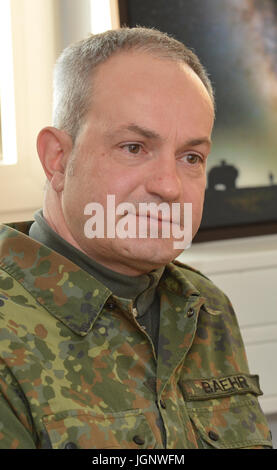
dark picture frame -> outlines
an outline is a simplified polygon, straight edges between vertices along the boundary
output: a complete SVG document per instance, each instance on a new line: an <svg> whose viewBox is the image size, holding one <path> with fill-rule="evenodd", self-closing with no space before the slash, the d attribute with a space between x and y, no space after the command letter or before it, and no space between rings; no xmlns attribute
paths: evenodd
<svg viewBox="0 0 277 470"><path fill-rule="evenodd" d="M265 58L259 56L261 47L266 58L267 74L271 65L272 75L267 80L276 79L277 90L277 71L270 59L276 57L277 49L277 13L277 0L265 0L261 11L258 0L241 0L241 11L232 10L232 0L170 0L118 0L121 26L132 26L138 25L158 28L183 42L197 53L209 72L217 95L217 136L222 131L236 128L237 122L242 138L252 137L261 128L261 139L269 137L262 134L263 126L262 117L270 98L260 94L265 101L260 111L254 106L255 112L249 112L254 104L246 101L251 95L244 92L245 88L252 86L256 92L257 83L253 79L255 65ZM276 133L276 164L273 152L268 163L265 157L265 178L257 184L245 178L245 165L240 172L240 164L229 160L223 152L222 157L212 168L208 169L208 179L202 224L193 242L198 242L265 235L277 234L277 130ZM240 47L238 33L235 38L235 46L228 45L228 30L226 34L226 56L219 41L225 32L220 31L223 16L217 22L215 18L210 19L211 12L207 9L219 6L223 8L220 15L233 15L233 22L229 28L233 28L233 33L241 32L241 41L245 42ZM242 66L234 53L247 55L248 51L245 45L247 34L253 34L254 47L257 40L256 51L252 44L249 50L253 55L252 62L247 57ZM222 80L228 82L232 63L238 67L233 73L232 84L228 93L223 93ZM252 32L253 26L262 23L264 17L265 28ZM241 173L245 179L242 185L237 187L235 182ZM218 63L225 60L228 73L224 76L224 65L219 68ZM226 145L227 149L234 138L241 139L234 133ZM245 158L251 163L250 155L252 150L249 142L249 150ZM277 121L277 105L276 107L276 117L273 110L269 118ZM273 149L275 136L273 132L269 153ZM204 43L210 43L210 50L206 53ZM270 36L267 44L264 38L265 33ZM257 169L257 174L262 171Z"/></svg>

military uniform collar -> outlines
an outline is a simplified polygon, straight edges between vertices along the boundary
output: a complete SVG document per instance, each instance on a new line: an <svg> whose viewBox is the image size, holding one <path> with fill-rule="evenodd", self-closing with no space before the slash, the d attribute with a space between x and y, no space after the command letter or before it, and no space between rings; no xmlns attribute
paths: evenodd
<svg viewBox="0 0 277 470"><path fill-rule="evenodd" d="M93 277L110 289L116 296L130 299L137 300L142 314L147 310L152 303L156 288L164 270L164 266L149 273L141 274L137 276L131 276L116 272L92 259L85 253L70 244L51 228L43 216L42 210L38 210L34 215L35 222L31 226L29 233L30 237L43 244L49 248L59 253L87 272Z"/></svg>
<svg viewBox="0 0 277 470"><path fill-rule="evenodd" d="M176 295L181 295L191 299L197 297L203 300L202 310L209 314L214 316L222 313L217 307L219 303L216 295L209 295L215 291L219 291L212 282L204 274L197 270L176 260L166 266L170 273L169 277L165 281L168 289L175 292Z"/></svg>
<svg viewBox="0 0 277 470"><path fill-rule="evenodd" d="M0 266L19 282L25 289L33 295L37 302L45 308L53 315L77 334L84 336L91 330L97 318L108 300L112 296L112 292L104 285L78 266L57 252L32 239L27 235L32 222L25 222L17 224L0 225ZM200 296L200 292L188 279L181 268L185 266L177 262L167 264L158 288L164 287L180 297Z"/></svg>
<svg viewBox="0 0 277 470"><path fill-rule="evenodd" d="M174 261L166 266L166 272L167 276L165 276L162 283L164 287L172 292L176 295L184 297L196 296L200 296L200 292L195 286L187 277L183 271L180 267L185 268L187 267L177 261Z"/></svg>
<svg viewBox="0 0 277 470"><path fill-rule="evenodd" d="M0 229L0 266L19 282L29 292L33 295L37 302L45 308L53 315L76 333L83 336L89 332L112 292L82 269L63 256L27 236L28 230L28 224L24 223L25 234L15 230L15 228L22 228L22 224L12 224L14 227L2 225Z"/></svg>

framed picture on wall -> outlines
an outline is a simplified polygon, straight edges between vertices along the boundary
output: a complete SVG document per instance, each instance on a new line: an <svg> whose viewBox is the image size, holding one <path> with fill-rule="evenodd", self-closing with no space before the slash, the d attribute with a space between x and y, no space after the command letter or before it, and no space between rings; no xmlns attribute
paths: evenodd
<svg viewBox="0 0 277 470"><path fill-rule="evenodd" d="M215 90L216 106L216 118L213 136L213 148L208 160L206 195L202 223L195 241L202 241L238 237L277 233L277 40L277 0L176 0L119 0L121 23L131 27L137 25L156 28L168 33L195 51L208 72Z"/></svg>

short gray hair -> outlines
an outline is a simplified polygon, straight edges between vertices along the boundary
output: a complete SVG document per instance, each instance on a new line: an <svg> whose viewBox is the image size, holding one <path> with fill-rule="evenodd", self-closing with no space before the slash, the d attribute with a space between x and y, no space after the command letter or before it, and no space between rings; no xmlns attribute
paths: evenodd
<svg viewBox="0 0 277 470"><path fill-rule="evenodd" d="M182 43L166 34L152 28L137 27L133 28L126 27L116 30L110 30L100 34L92 35L85 39L71 45L65 49L57 60L54 71L53 125L58 128L64 130L75 140L84 118L91 106L92 86L92 78L94 69L114 54L121 51L135 50L152 54L160 58L186 63L200 78L214 103L213 89L205 69L195 54Z"/></svg>

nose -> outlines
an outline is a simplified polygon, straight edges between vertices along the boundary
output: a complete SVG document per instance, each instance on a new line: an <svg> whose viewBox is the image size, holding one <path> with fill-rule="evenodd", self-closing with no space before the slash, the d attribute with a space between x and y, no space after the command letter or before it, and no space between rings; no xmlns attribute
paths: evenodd
<svg viewBox="0 0 277 470"><path fill-rule="evenodd" d="M177 201L180 197L182 188L181 180L178 174L175 158L169 159L157 159L154 164L151 170L147 176L146 185L146 189L149 194L154 195L159 197L162 201L171 202Z"/></svg>

